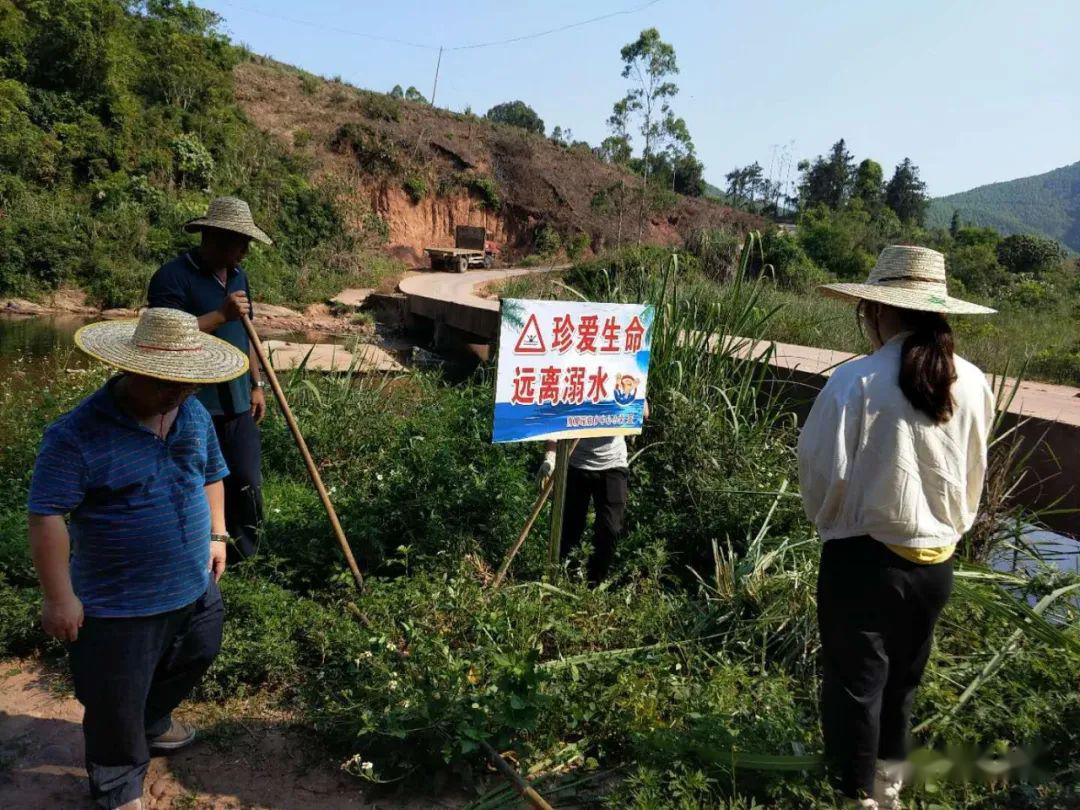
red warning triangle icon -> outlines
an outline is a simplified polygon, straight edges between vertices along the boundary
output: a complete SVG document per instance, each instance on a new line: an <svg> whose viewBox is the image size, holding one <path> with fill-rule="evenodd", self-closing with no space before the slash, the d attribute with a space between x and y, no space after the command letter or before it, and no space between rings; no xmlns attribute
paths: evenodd
<svg viewBox="0 0 1080 810"><path fill-rule="evenodd" d="M546 352L546 348L536 315L532 314L528 320L516 344L514 351L515 354L542 354Z"/></svg>

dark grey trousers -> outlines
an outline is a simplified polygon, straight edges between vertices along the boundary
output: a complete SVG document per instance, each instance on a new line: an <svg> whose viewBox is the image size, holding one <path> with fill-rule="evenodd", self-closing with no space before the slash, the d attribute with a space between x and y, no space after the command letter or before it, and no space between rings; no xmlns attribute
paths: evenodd
<svg viewBox="0 0 1080 810"><path fill-rule="evenodd" d="M261 491L261 440L260 431L249 411L234 415L215 415L213 419L221 451L230 472L223 482L225 501L226 529L233 540L228 549L228 562L232 564L252 556L257 553L263 518L263 503Z"/></svg>
<svg viewBox="0 0 1080 810"><path fill-rule="evenodd" d="M83 726L90 793L101 807L111 810L140 797L150 758L148 740L169 730L172 710L189 695L217 655L221 645L224 611L220 592L213 580L203 596L184 608L153 616L129 618L86 618L76 641L69 645L69 656L77 699L85 706Z"/></svg>
<svg viewBox="0 0 1080 810"><path fill-rule="evenodd" d="M614 557L617 542L623 531L625 511L628 495L628 471L625 467L598 471L583 470L570 466L568 473L560 554L561 558L567 557L581 542L585 530L590 500L595 508L593 540L593 552L587 563L587 578L592 585L599 584L607 575Z"/></svg>

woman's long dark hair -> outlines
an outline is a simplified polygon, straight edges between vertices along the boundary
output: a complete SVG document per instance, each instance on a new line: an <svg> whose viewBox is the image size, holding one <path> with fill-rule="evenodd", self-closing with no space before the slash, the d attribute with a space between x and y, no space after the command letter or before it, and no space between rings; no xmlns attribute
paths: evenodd
<svg viewBox="0 0 1080 810"><path fill-rule="evenodd" d="M952 328L942 313L893 308L902 316L905 331L912 332L905 338L901 351L899 386L914 408L924 413L936 424L943 424L951 418L955 407L950 388L957 378L954 360L954 342ZM860 317L864 317L866 301L859 305Z"/></svg>

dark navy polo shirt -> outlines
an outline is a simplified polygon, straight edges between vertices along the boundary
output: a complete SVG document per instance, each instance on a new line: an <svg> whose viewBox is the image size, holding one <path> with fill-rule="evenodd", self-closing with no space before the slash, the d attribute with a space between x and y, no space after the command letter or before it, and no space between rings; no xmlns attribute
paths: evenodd
<svg viewBox="0 0 1080 810"><path fill-rule="evenodd" d="M197 251L189 251L163 265L151 278L148 291L148 306L153 307L166 307L182 310L198 317L221 308L227 295L242 290L251 298L247 277L242 268L236 268L228 272L226 284L222 285L216 275L200 266ZM231 381L203 387L196 395L212 415L230 415L242 413L250 409L250 375L246 373ZM226 322L211 334L228 342L248 355L249 351L248 336L240 320Z"/></svg>
<svg viewBox="0 0 1080 810"><path fill-rule="evenodd" d="M158 614L190 605L207 591L211 517L204 487L228 475L209 413L194 397L180 404L172 427L164 440L120 409L112 393L116 377L46 429L36 460L29 492L29 513L39 515L69 515L69 531L72 542L71 581L88 617L132 617Z"/></svg>

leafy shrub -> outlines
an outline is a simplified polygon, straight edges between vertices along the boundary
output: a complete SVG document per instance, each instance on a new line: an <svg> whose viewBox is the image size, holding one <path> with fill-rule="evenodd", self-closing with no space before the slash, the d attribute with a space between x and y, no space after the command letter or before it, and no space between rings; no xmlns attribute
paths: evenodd
<svg viewBox="0 0 1080 810"><path fill-rule="evenodd" d="M220 583L223 599L228 607L228 619L225 623L222 651L216 659L199 690L202 697L210 699L245 696L251 687L275 689L296 684L300 673L299 649L296 641L297 629L307 623L312 607L278 586L265 581L230 572Z"/></svg>
<svg viewBox="0 0 1080 810"><path fill-rule="evenodd" d="M535 231L533 241L534 247L538 254L543 257L550 257L557 253L562 247L562 240L557 230L549 224L541 224Z"/></svg>
<svg viewBox="0 0 1080 810"><path fill-rule="evenodd" d="M2 572L0 572L0 656L25 655L37 649L51 645L39 624L41 598L37 587L16 587L7 583Z"/></svg>
<svg viewBox="0 0 1080 810"><path fill-rule="evenodd" d="M300 84L302 92L306 95L311 96L315 95L321 84L320 79L312 74L302 72L299 77Z"/></svg>
<svg viewBox="0 0 1080 810"><path fill-rule="evenodd" d="M286 178L281 187L279 200L280 210L276 223L279 249L287 262L303 264L308 254L320 245L342 239L345 234L344 222L330 195L326 190L312 187L307 181L297 176Z"/></svg>
<svg viewBox="0 0 1080 810"><path fill-rule="evenodd" d="M518 100L510 102L505 102L494 106L488 110L484 117L490 121L517 127L542 136L544 134L545 126L543 121L534 110L522 101Z"/></svg>
<svg viewBox="0 0 1080 810"><path fill-rule="evenodd" d="M1008 275L998 262L994 244L989 241L975 241L957 246L946 254L946 266L949 280L959 282L962 289L983 295L996 294L1008 281ZM965 231L974 229L961 229L961 234Z"/></svg>
<svg viewBox="0 0 1080 810"><path fill-rule="evenodd" d="M378 93L366 93L361 97L360 107L363 114L370 119L381 121L396 122L400 120L401 110L401 102L396 98L390 95Z"/></svg>
<svg viewBox="0 0 1080 810"><path fill-rule="evenodd" d="M698 258L701 271L708 277L716 281L724 281L730 277L736 265L742 243L741 236L722 228L705 228L694 231L687 240L686 247L689 252Z"/></svg>
<svg viewBox="0 0 1080 810"><path fill-rule="evenodd" d="M410 174L405 179L402 186L414 204L421 202L428 195L428 187L426 179L423 176L415 174Z"/></svg>
<svg viewBox="0 0 1080 810"><path fill-rule="evenodd" d="M208 189L212 182L215 163L213 157L195 134L186 133L174 138L170 145L174 155L175 175L180 189L189 186L200 189Z"/></svg>
<svg viewBox="0 0 1080 810"><path fill-rule="evenodd" d="M312 133L307 129L302 128L296 130L293 135L293 146L299 149L302 149L308 146L312 140Z"/></svg>
<svg viewBox="0 0 1080 810"><path fill-rule="evenodd" d="M502 202L498 187L494 180L490 177L473 175L469 177L466 182L468 188L470 192L480 197L482 205L493 211L501 210Z"/></svg>
<svg viewBox="0 0 1080 810"><path fill-rule="evenodd" d="M818 268L804 251L796 238L779 231L769 231L764 234L762 240L763 263L769 266L776 282L781 288L808 293L817 285L827 281L829 276Z"/></svg>
<svg viewBox="0 0 1080 810"><path fill-rule="evenodd" d="M367 125L350 122L340 126L330 144L331 148L339 153L350 152L355 156L361 168L370 173L380 173L393 174L400 171L400 151L388 136L375 130Z"/></svg>
<svg viewBox="0 0 1080 810"><path fill-rule="evenodd" d="M8 290L31 294L35 288L55 288L63 281L79 277L85 269L88 255L88 235L81 225L85 220L74 201L66 197L27 193L19 196L0 219L0 282Z"/></svg>
<svg viewBox="0 0 1080 810"><path fill-rule="evenodd" d="M865 215L846 215L842 212L833 212L825 208L815 208L803 214L798 221L798 241L811 260L818 266L842 279L864 280L872 267L875 257L863 247L868 219Z"/></svg>
<svg viewBox="0 0 1080 810"><path fill-rule="evenodd" d="M1003 297L1002 303L1009 306L1040 310L1054 307L1060 301L1060 294L1052 282L1044 281L1026 274L1014 280Z"/></svg>
<svg viewBox="0 0 1080 810"><path fill-rule="evenodd" d="M1080 341L1071 348L1057 347L1040 351L1029 360L1028 372L1041 379L1045 379L1068 385L1080 387Z"/></svg>
<svg viewBox="0 0 1080 810"><path fill-rule="evenodd" d="M564 279L567 284L580 291L590 300L605 300L612 288L619 288L625 280L644 272L655 271L671 262L672 249L654 245L632 245L613 251L605 252L586 261L578 263L565 274ZM681 271L685 276L694 277L700 273L698 259L690 253L678 253Z"/></svg>
<svg viewBox="0 0 1080 810"><path fill-rule="evenodd" d="M986 227L965 226L958 229L954 239L957 245L968 247L980 245L987 245L996 252L997 245L1001 240L1001 236L994 228Z"/></svg>
<svg viewBox="0 0 1080 810"><path fill-rule="evenodd" d="M571 261L575 261L580 258L589 247L591 242L589 235L587 233L579 231L575 236L566 242L565 247L567 256Z"/></svg>
<svg viewBox="0 0 1080 810"><path fill-rule="evenodd" d="M1039 275L1048 270L1056 268L1064 259L1064 251L1056 241L1044 237L1028 234L1015 234L1003 238L997 245L998 262L1011 273Z"/></svg>

